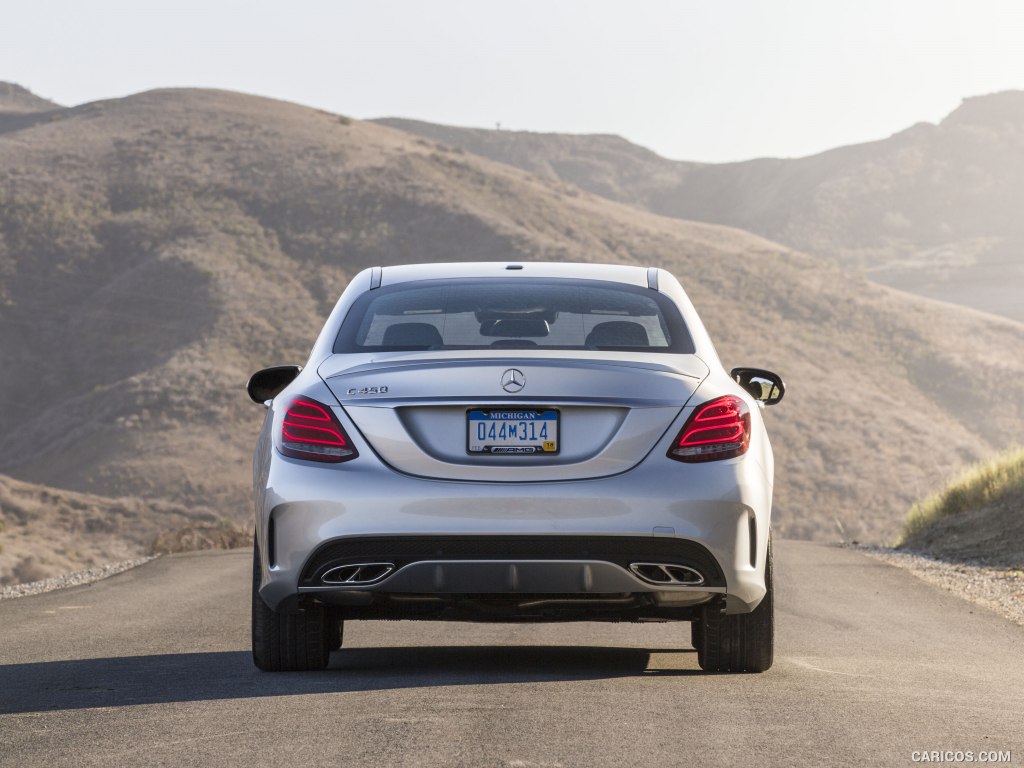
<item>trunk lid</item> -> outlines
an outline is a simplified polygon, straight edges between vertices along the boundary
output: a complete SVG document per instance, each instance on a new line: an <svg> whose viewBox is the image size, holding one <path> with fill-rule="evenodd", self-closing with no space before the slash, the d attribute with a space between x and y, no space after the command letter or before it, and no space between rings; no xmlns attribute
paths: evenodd
<svg viewBox="0 0 1024 768"><path fill-rule="evenodd" d="M696 356L560 351L556 357L477 353L470 358L457 351L332 355L318 371L369 444L387 464L404 473L443 480L507 482L550 481L595 478L624 472L642 461L662 436L710 370ZM558 454L508 455L469 452L469 411L478 409L557 410Z"/></svg>

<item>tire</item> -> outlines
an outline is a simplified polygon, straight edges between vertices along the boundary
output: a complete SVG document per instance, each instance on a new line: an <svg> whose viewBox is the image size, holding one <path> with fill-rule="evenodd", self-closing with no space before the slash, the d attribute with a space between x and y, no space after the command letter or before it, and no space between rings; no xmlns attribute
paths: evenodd
<svg viewBox="0 0 1024 768"><path fill-rule="evenodd" d="M727 615L714 608L704 608L700 619L692 623L694 642L700 667L707 672L730 673L760 673L769 669L773 662L774 631L773 558L771 544L769 540L765 576L766 593L760 604L751 613Z"/></svg>
<svg viewBox="0 0 1024 768"><path fill-rule="evenodd" d="M295 671L318 670L325 668L329 662L330 644L329 628L333 625L322 606L293 613L285 613L272 610L259 595L261 570L258 542L254 547L252 598L252 652L254 664L262 671ZM339 645L341 636L339 628L338 635Z"/></svg>
<svg viewBox="0 0 1024 768"><path fill-rule="evenodd" d="M691 644L695 650L699 651L701 644L701 635L702 627L700 621L695 620L691 622Z"/></svg>
<svg viewBox="0 0 1024 768"><path fill-rule="evenodd" d="M329 629L328 650L332 652L338 650L342 647L344 635L344 621L341 619L335 619L329 622Z"/></svg>

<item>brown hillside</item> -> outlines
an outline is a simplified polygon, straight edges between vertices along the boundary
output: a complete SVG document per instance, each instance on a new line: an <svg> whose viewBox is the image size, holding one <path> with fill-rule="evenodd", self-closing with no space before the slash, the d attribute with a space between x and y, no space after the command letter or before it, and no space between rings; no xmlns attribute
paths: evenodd
<svg viewBox="0 0 1024 768"><path fill-rule="evenodd" d="M1024 282L1024 224L1019 214L1024 201L1024 92L1014 91L971 98L938 125L920 123L885 140L840 148L809 157L793 159L761 159L727 164L704 164L669 161L616 137L580 136L456 128L388 118L384 123L509 164L575 184L585 190L669 216L737 226L813 254L837 260L841 265L865 270L874 280L917 293L1024 321L1020 287Z"/></svg>
<svg viewBox="0 0 1024 768"><path fill-rule="evenodd" d="M182 525L189 520L183 511L165 503L132 499L114 499L44 487L0 476L0 584L30 582L62 572L133 558L146 551L164 526Z"/></svg>
<svg viewBox="0 0 1024 768"><path fill-rule="evenodd" d="M29 582L67 572L134 558L144 554L158 554L197 549L222 549L251 544L251 525L219 517L210 512L202 513L162 500L134 498L111 498L22 482L0 474L0 585Z"/></svg>
<svg viewBox="0 0 1024 768"><path fill-rule="evenodd" d="M679 184L684 171L700 168L704 164L670 161L617 135L577 135L520 131L465 128L399 118L383 118L372 122L396 128L447 146L460 149L519 168L548 179L565 181L587 191L615 201L650 209L654 200Z"/></svg>
<svg viewBox="0 0 1024 768"><path fill-rule="evenodd" d="M38 96L22 86L12 83L0 81L0 113L28 113L49 111L62 108L58 104Z"/></svg>
<svg viewBox="0 0 1024 768"><path fill-rule="evenodd" d="M0 134L7 131L23 129L50 119L56 119L54 114L63 108L59 105L37 96L19 85L0 81Z"/></svg>
<svg viewBox="0 0 1024 768"><path fill-rule="evenodd" d="M96 494L172 504L193 519L248 519L251 448L263 413L246 398L242 387L250 371L270 363L303 361L321 322L351 274L367 265L440 260L573 260L663 265L681 277L716 337L725 363L763 365L786 374L791 394L769 417L777 458L777 521L784 535L831 537L838 517L854 537L879 539L893 535L908 504L955 469L1018 437L1024 420L1024 336L1019 325L901 295L817 260L737 230L658 217L388 128L285 103L224 92L182 90L150 92L62 111L57 119L0 134L0 399L0 471L25 481ZM155 503L146 525L167 524Z"/></svg>

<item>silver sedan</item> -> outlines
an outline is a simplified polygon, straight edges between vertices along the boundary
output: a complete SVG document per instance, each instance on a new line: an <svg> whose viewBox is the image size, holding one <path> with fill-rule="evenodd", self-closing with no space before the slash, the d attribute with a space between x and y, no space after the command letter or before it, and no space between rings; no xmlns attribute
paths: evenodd
<svg viewBox="0 0 1024 768"><path fill-rule="evenodd" d="M268 409L254 456L255 520L252 632L254 662L262 670L320 669L342 642L344 621L366 619L509 621L690 621L700 666L707 671L760 672L771 667L773 650L772 557L769 537L774 463L761 409L782 399L785 384L777 374L755 368L724 369L697 313L677 280L665 270L611 265L536 263L459 263L371 268L355 276L330 315L305 366L275 366L252 375L247 392Z"/></svg>

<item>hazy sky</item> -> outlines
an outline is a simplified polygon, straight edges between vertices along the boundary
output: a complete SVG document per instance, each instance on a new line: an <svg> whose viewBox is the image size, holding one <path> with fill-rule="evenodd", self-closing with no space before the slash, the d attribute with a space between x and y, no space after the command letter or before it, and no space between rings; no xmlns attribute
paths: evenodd
<svg viewBox="0 0 1024 768"><path fill-rule="evenodd" d="M909 0L787 0L676 2L421 0L307 0L292 3L260 1L24 0L5 3L0 13L0 80L15 81L64 104L73 104L165 86L219 87L278 97L361 117L404 116L451 124L547 131L617 133L672 158L713 161L808 154L842 144L881 138L921 120L938 121L966 96L1024 86L1024 2Z"/></svg>

